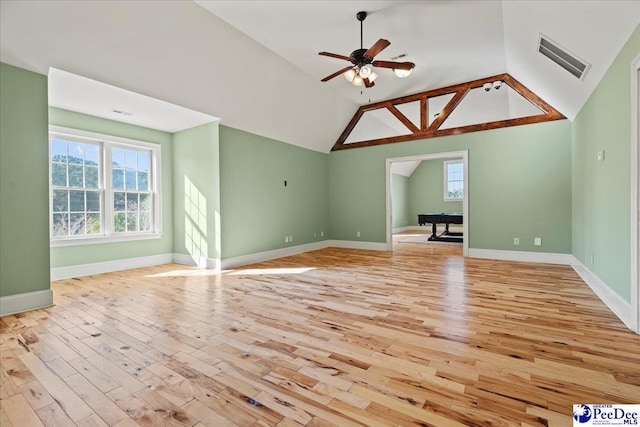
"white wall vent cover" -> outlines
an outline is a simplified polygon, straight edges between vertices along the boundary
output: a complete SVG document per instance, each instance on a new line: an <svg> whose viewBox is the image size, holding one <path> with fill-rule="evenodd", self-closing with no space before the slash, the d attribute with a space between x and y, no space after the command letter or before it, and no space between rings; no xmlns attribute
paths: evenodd
<svg viewBox="0 0 640 427"><path fill-rule="evenodd" d="M556 42L552 40L543 34L540 34L538 46L538 51L545 56L566 70L579 79L583 80L591 66L585 61L579 58L574 54L563 48Z"/></svg>

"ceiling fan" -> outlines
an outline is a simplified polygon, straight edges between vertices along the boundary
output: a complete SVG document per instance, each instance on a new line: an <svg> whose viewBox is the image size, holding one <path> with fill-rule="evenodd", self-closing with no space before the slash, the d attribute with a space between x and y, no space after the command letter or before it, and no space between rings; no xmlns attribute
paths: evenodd
<svg viewBox="0 0 640 427"><path fill-rule="evenodd" d="M331 57L348 61L353 64L342 69L322 79L322 83L328 81L341 74L350 82L357 86L364 86L368 88L374 86L374 80L378 77L372 67L388 68L392 69L397 76L402 78L408 76L413 71L415 64L411 62L401 62L374 60L375 56L390 45L389 41L381 38L368 49L363 49L363 22L367 16L367 12L361 11L356 14L361 28L361 48L355 50L348 56L327 52L319 52L319 55Z"/></svg>

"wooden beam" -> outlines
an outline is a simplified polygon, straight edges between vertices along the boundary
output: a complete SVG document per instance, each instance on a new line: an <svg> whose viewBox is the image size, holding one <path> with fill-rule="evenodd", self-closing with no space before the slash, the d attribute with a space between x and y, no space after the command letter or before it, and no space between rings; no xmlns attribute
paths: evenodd
<svg viewBox="0 0 640 427"><path fill-rule="evenodd" d="M420 123L421 131L426 131L428 126L428 113L429 115L428 106L428 100L426 96L421 98L420 99Z"/></svg>
<svg viewBox="0 0 640 427"><path fill-rule="evenodd" d="M420 129L393 105L388 105L386 108L413 133L420 132Z"/></svg>
<svg viewBox="0 0 640 427"><path fill-rule="evenodd" d="M453 97L434 120L429 127L430 130L437 130L450 115L453 111L466 95L470 89L469 87L464 87L459 89L457 93Z"/></svg>

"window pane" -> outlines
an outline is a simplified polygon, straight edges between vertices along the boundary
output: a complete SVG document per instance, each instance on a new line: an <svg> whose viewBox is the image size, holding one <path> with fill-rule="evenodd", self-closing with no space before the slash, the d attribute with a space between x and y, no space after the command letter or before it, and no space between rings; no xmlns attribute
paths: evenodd
<svg viewBox="0 0 640 427"><path fill-rule="evenodd" d="M136 170L137 168L137 151L125 150L125 166L127 170Z"/></svg>
<svg viewBox="0 0 640 427"><path fill-rule="evenodd" d="M136 213L127 213L127 231L131 232L136 231L137 231L137 224L138 214Z"/></svg>
<svg viewBox="0 0 640 427"><path fill-rule="evenodd" d="M53 214L53 224L52 230L53 236L64 236L68 235L68 214Z"/></svg>
<svg viewBox="0 0 640 427"><path fill-rule="evenodd" d="M148 173L146 172L139 172L137 173L138 179L138 189L144 191L145 191L149 189L148 182Z"/></svg>
<svg viewBox="0 0 640 427"><path fill-rule="evenodd" d="M100 215L99 213L88 213L86 221L86 234L98 234L101 232Z"/></svg>
<svg viewBox="0 0 640 427"><path fill-rule="evenodd" d="M52 185L57 186L67 186L67 168L66 164L52 163Z"/></svg>
<svg viewBox="0 0 640 427"><path fill-rule="evenodd" d="M88 188L98 188L99 181L98 176L99 169L96 167L87 166L86 168L85 166L85 187Z"/></svg>
<svg viewBox="0 0 640 427"><path fill-rule="evenodd" d="M130 190L135 190L136 188L136 173L135 171L127 170L125 173L125 189Z"/></svg>
<svg viewBox="0 0 640 427"><path fill-rule="evenodd" d="M114 148L112 151L112 165L115 169L116 168L124 169L124 150Z"/></svg>
<svg viewBox="0 0 640 427"><path fill-rule="evenodd" d="M98 166L99 164L99 148L97 145L89 144L85 144L84 151L85 165L89 165Z"/></svg>
<svg viewBox="0 0 640 427"><path fill-rule="evenodd" d="M52 161L57 162L61 162L66 163L67 153L67 145L66 141L57 139L53 139L51 143L51 157Z"/></svg>
<svg viewBox="0 0 640 427"><path fill-rule="evenodd" d="M114 210L117 211L125 211L125 193L123 192L115 192L114 195Z"/></svg>
<svg viewBox="0 0 640 427"><path fill-rule="evenodd" d="M69 187L83 187L83 166L79 165L69 165Z"/></svg>
<svg viewBox="0 0 640 427"><path fill-rule="evenodd" d="M100 212L100 193L96 191L87 191L86 194L86 208L87 212Z"/></svg>
<svg viewBox="0 0 640 427"><path fill-rule="evenodd" d="M84 212L85 208L84 200L84 196L85 192L83 191L69 191L70 195L70 212Z"/></svg>
<svg viewBox="0 0 640 427"><path fill-rule="evenodd" d="M81 213L71 214L70 217L69 229L71 235L80 235L85 234L85 214Z"/></svg>
<svg viewBox="0 0 640 427"><path fill-rule="evenodd" d="M112 174L112 185L114 189L124 189L124 171L122 170L117 169L113 169Z"/></svg>
<svg viewBox="0 0 640 427"><path fill-rule="evenodd" d="M448 165L449 167L449 172L452 173L461 173L463 169L463 163L452 163Z"/></svg>
<svg viewBox="0 0 640 427"><path fill-rule="evenodd" d="M69 142L68 147L69 163L78 164L83 164L83 144L75 142Z"/></svg>
<svg viewBox="0 0 640 427"><path fill-rule="evenodd" d="M59 212L66 212L69 210L68 199L68 190L54 190L53 192L52 209L54 213Z"/></svg>
<svg viewBox="0 0 640 427"><path fill-rule="evenodd" d="M136 193L127 193L126 196L126 203L127 211L130 212L134 212L138 211L138 194Z"/></svg>
<svg viewBox="0 0 640 427"><path fill-rule="evenodd" d="M140 171L149 171L149 153L147 152L139 152L137 153L138 159L138 164L137 169Z"/></svg>
<svg viewBox="0 0 640 427"><path fill-rule="evenodd" d="M140 211L150 212L152 209L152 198L150 194L140 194Z"/></svg>
<svg viewBox="0 0 640 427"><path fill-rule="evenodd" d="M150 213L141 212L140 215L139 221L140 231L150 231L151 229L151 217Z"/></svg>
<svg viewBox="0 0 640 427"><path fill-rule="evenodd" d="M122 232L126 231L126 214L123 212L119 212L114 215L114 230L117 232Z"/></svg>

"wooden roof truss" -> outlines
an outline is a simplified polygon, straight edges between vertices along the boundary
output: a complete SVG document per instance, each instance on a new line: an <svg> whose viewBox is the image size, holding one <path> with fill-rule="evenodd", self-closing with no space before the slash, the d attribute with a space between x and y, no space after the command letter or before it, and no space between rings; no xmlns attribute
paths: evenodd
<svg viewBox="0 0 640 427"><path fill-rule="evenodd" d="M566 117L509 75L507 73L442 88L423 92L361 106L357 111L333 147L332 151L378 145L464 133L513 126L565 119ZM449 128L439 129L469 92L470 90L483 87L484 83L491 83L496 81L501 81L538 108L541 114ZM402 123L410 133L401 135L348 143L345 142L364 114L377 109L386 109ZM429 125L428 99L449 94L454 95ZM419 127L396 107L402 104L419 101L420 111L420 123Z"/></svg>

